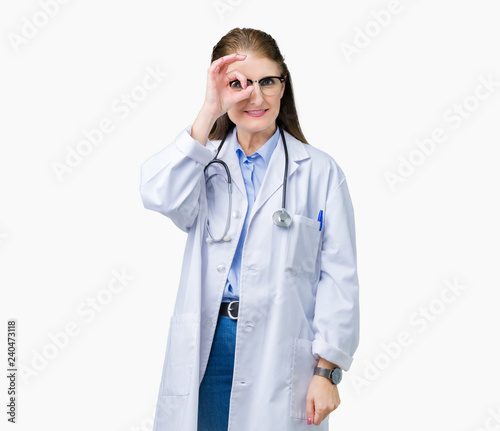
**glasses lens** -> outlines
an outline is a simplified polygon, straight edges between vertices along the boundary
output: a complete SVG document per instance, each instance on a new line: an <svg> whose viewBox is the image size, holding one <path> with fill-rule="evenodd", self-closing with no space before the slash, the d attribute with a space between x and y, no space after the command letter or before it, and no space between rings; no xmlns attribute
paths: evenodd
<svg viewBox="0 0 500 431"><path fill-rule="evenodd" d="M231 81L229 85L232 90L236 92L242 91L244 89L242 85L239 80L233 80L235 81ZM251 82L247 82L247 85L252 85L252 83Z"/></svg>
<svg viewBox="0 0 500 431"><path fill-rule="evenodd" d="M264 95L271 96L277 95L281 90L282 88L282 84L280 80L277 78L271 77L269 78L263 78L260 82L259 81L261 90Z"/></svg>
<svg viewBox="0 0 500 431"><path fill-rule="evenodd" d="M282 83L279 78L270 77L266 77L259 81L260 88L263 94L267 96L272 96L277 95L281 91L282 87ZM243 87L238 79L230 82L229 86L233 91L238 92L243 90ZM247 81L247 86L254 84L250 81Z"/></svg>

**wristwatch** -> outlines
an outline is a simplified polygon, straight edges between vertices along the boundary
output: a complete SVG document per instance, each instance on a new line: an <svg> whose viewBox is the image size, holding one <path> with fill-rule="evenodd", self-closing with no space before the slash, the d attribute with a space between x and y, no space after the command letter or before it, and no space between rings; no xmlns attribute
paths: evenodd
<svg viewBox="0 0 500 431"><path fill-rule="evenodd" d="M337 385L341 382L342 378L342 372L341 368L338 367L333 369L329 369L323 368L316 366L314 369L314 374L323 376L329 379L332 383L332 384Z"/></svg>

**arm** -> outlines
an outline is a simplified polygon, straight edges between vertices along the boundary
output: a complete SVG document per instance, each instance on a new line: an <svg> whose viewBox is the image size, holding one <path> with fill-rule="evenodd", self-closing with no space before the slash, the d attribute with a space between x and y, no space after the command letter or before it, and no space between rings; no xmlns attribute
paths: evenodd
<svg viewBox="0 0 500 431"><path fill-rule="evenodd" d="M179 134L173 143L144 162L141 168L141 181L140 190L144 206L149 209L159 212L170 218L178 227L187 233L193 224L199 212L204 168L215 155L215 151L205 147L209 133L216 120L230 109L232 105L248 97L253 90L253 86L249 86L240 92L236 93L231 90L228 85L231 79L238 79L246 84L246 77L236 70L227 73L228 65L245 59L246 55L233 53L213 61L207 72L207 83L205 101L193 125Z"/></svg>
<svg viewBox="0 0 500 431"><path fill-rule="evenodd" d="M315 315L313 322L315 337L312 346L313 355L318 359L318 366L331 369L339 367L346 371L350 368L359 340L359 314L358 285L354 220L353 208L343 172L338 167L339 180L330 179L326 208L324 215L324 228L321 255L321 272L316 295ZM318 425L341 404L338 387L322 376L314 375L310 383L306 399L307 407L307 423Z"/></svg>
<svg viewBox="0 0 500 431"><path fill-rule="evenodd" d="M345 371L349 369L359 342L359 313L358 284L354 216L352 204L345 177L338 166L339 175L331 175L338 178L330 178L330 182L324 218L324 228L321 255L321 272L316 295L315 314L313 322L313 329L315 333L315 338L312 345L312 352L317 359L322 358L331 363L336 364Z"/></svg>
<svg viewBox="0 0 500 431"><path fill-rule="evenodd" d="M326 417L340 405L340 398L337 386L332 384L327 378L318 375L314 375L310 382L306 399L306 404L307 424L319 425ZM320 358L318 365L325 368L335 368L335 364L332 363Z"/></svg>
<svg viewBox="0 0 500 431"><path fill-rule="evenodd" d="M182 131L170 145L145 161L141 168L141 177L140 192L145 208L156 211L170 218L180 229L187 232L194 222L199 211L200 203L201 182L203 181L203 169L214 156L213 150L206 148L208 133L216 120L202 108L193 125ZM202 139L202 145L197 139Z"/></svg>

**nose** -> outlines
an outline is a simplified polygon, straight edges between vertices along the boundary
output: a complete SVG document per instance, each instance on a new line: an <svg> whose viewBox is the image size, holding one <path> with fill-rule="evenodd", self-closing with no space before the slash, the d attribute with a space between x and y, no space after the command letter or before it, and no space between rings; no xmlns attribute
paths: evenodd
<svg viewBox="0 0 500 431"><path fill-rule="evenodd" d="M250 99L253 103L258 104L262 102L264 98L260 86L257 82L255 82L252 84L254 88L250 96Z"/></svg>

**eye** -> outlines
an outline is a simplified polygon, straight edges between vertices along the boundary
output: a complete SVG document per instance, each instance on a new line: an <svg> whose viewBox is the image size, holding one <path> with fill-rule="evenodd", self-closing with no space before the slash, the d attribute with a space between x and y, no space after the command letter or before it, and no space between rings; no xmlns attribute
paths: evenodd
<svg viewBox="0 0 500 431"><path fill-rule="evenodd" d="M229 86L233 89L241 89L241 85L239 81L238 80L234 80L229 83Z"/></svg>
<svg viewBox="0 0 500 431"><path fill-rule="evenodd" d="M261 86L265 86L267 87L271 86L276 85L276 78L263 78L260 82Z"/></svg>

